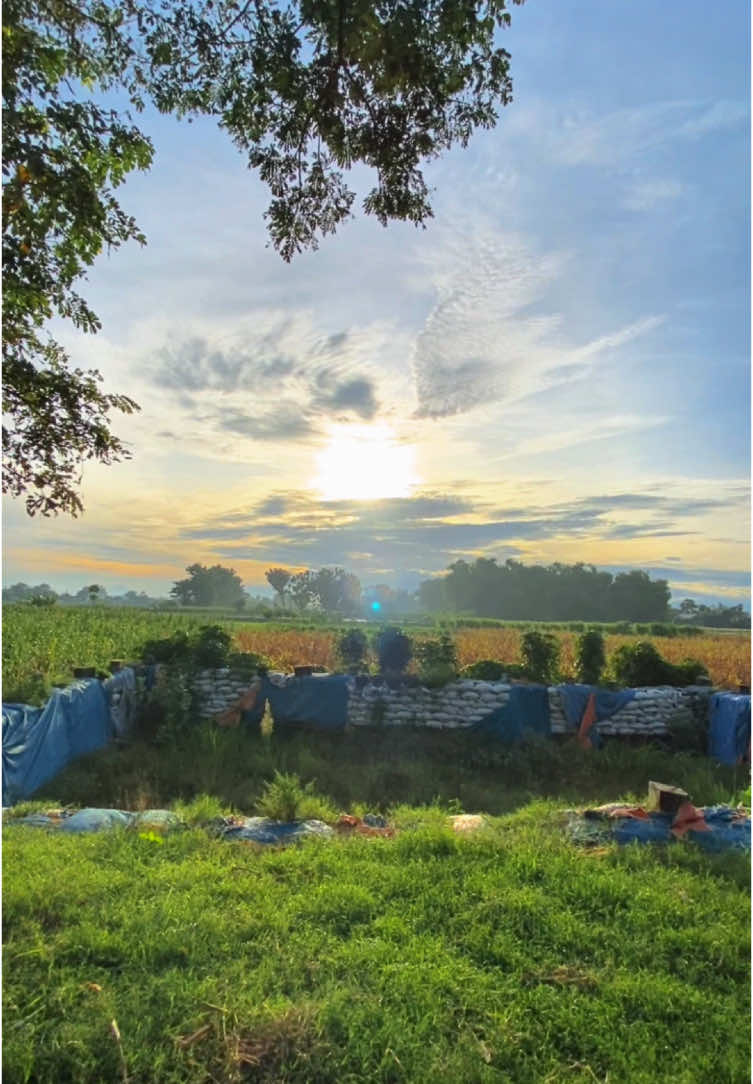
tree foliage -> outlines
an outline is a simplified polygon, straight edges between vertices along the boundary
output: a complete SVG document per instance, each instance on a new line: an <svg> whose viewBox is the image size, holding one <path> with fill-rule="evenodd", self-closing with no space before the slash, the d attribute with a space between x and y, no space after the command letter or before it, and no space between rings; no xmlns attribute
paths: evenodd
<svg viewBox="0 0 753 1084"><path fill-rule="evenodd" d="M209 567L196 563L186 568L189 575L186 579L175 582L169 594L184 605L207 607L221 607L232 606L240 599L245 598L241 579L234 570L218 565Z"/></svg>
<svg viewBox="0 0 753 1084"><path fill-rule="evenodd" d="M494 559L480 558L471 563L461 560L455 562L444 576L423 582L419 590L421 604L429 611L453 611L483 617L513 620L661 621L667 617L670 592L666 579L652 580L647 573L640 571L613 574L582 563L567 565L556 563L549 566L525 565L510 558L501 566Z"/></svg>
<svg viewBox="0 0 753 1084"><path fill-rule="evenodd" d="M265 573L266 580L277 594L280 603L284 603L285 591L293 575L289 570L279 567L268 569Z"/></svg>
<svg viewBox="0 0 753 1084"><path fill-rule="evenodd" d="M302 612L308 609L317 609L329 614L349 616L359 613L361 601L361 584L356 576L339 567L334 568L323 568L317 571L307 570L292 576L287 587L289 596L298 610Z"/></svg>
<svg viewBox="0 0 753 1084"><path fill-rule="evenodd" d="M352 166L366 166L376 178L361 207L384 225L395 219L422 225L433 215L422 166L455 145L465 146L476 128L491 128L512 94L508 52L497 43L496 31L509 24L508 0L292 0L283 6L272 0L8 0L3 9L3 199L5 426L3 432L4 490L25 498L28 514L79 513L81 464L92 459L108 464L129 454L110 428L110 413L137 410L132 398L101 391L99 372L73 368L64 349L44 329L50 317L63 317L85 332L99 331L99 319L74 287L100 252L144 237L112 193L131 170L149 168L153 147L125 111L102 105L113 93L139 111L149 102L165 113L213 116L270 190L266 216L271 243L286 261L317 244L352 215L356 194L347 179Z"/></svg>
<svg viewBox="0 0 753 1084"><path fill-rule="evenodd" d="M101 328L98 318L74 287L103 248L114 249L129 239L144 240L133 219L122 210L112 192L131 170L150 166L152 145L123 115L81 98L78 87L112 88L122 72L128 55L118 42L117 23L123 14L102 4L86 4L81 8L54 0L11 0L3 6L3 457L3 491L25 497L28 514L66 512L75 515L83 508L78 492L83 461L94 459L107 464L128 456L128 450L109 428L109 411L132 413L138 406L127 396L102 392L100 373L73 368L65 351L44 327L53 316L68 319L82 332L94 333Z"/></svg>

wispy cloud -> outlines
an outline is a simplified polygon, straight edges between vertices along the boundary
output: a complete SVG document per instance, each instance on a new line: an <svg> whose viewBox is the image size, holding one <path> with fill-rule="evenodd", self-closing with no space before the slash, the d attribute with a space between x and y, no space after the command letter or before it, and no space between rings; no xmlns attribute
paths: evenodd
<svg viewBox="0 0 753 1084"><path fill-rule="evenodd" d="M664 318L654 313L580 343L570 342L564 331L562 314L554 307L549 290L567 277L569 258L565 252L536 253L524 240L487 225L484 229L457 222L454 231L439 231L443 242L433 249L430 276L438 299L416 340L413 361L418 400L417 417L440 418L462 413L494 401L510 404L560 385L583 379L611 353L656 329Z"/></svg>
<svg viewBox="0 0 753 1084"><path fill-rule="evenodd" d="M654 178L636 181L628 186L622 200L623 206L629 210L640 212L650 210L669 201L677 199L686 191L685 185L671 179Z"/></svg>
<svg viewBox="0 0 753 1084"><path fill-rule="evenodd" d="M570 166L591 165L616 169L657 151L676 140L696 140L717 132L742 127L746 122L750 112L744 101L703 101L682 99L653 102L600 114L592 108L552 108L542 103L531 104L516 116L517 127L531 125L540 144L554 160Z"/></svg>

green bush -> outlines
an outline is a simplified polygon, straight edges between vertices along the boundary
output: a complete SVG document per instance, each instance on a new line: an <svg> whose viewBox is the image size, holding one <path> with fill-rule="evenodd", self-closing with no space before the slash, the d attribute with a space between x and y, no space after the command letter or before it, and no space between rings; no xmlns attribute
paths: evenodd
<svg viewBox="0 0 753 1084"><path fill-rule="evenodd" d="M583 683L597 686L606 663L606 657L603 634L599 630L591 629L578 637L576 649L576 671L578 680Z"/></svg>
<svg viewBox="0 0 753 1084"><path fill-rule="evenodd" d="M503 663L496 660L480 660L463 668L460 673L461 678L489 681L501 681L508 672L508 668Z"/></svg>
<svg viewBox="0 0 753 1084"><path fill-rule="evenodd" d="M619 647L612 658L611 667L617 682L625 687L652 686L668 685L681 687L697 683L699 679L708 680L708 673L703 665L695 660L689 659L678 665L673 664L663 658L653 644L647 641L639 641L638 643Z"/></svg>
<svg viewBox="0 0 753 1084"><path fill-rule="evenodd" d="M557 679L560 647L559 642L555 636L549 633L530 630L523 634L521 641L521 653L525 672L530 680L544 684L554 683Z"/></svg>
<svg viewBox="0 0 753 1084"><path fill-rule="evenodd" d="M226 666L232 642L232 636L221 627L216 625L208 625L200 628L198 637L193 646L193 660L196 665L202 668L220 668Z"/></svg>
<svg viewBox="0 0 753 1084"><path fill-rule="evenodd" d="M327 799L315 794L313 781L304 786L297 775L284 773L277 770L274 775L273 779L266 782L256 803L256 808L259 814L274 820L286 822L309 819L335 820L337 813L335 807Z"/></svg>
<svg viewBox="0 0 753 1084"><path fill-rule="evenodd" d="M337 650L340 658L345 666L354 671L358 670L363 668L368 652L368 640L363 630L359 628L350 628L341 635L337 644Z"/></svg>
<svg viewBox="0 0 753 1084"><path fill-rule="evenodd" d="M438 638L423 640L416 645L415 651L419 666L419 677L422 683L431 688L441 687L456 679L457 675L457 656L454 641L447 632L442 632Z"/></svg>
<svg viewBox="0 0 753 1084"><path fill-rule="evenodd" d="M413 656L413 641L396 626L387 626L380 630L377 636L375 645L380 668L383 673L400 674L406 670Z"/></svg>

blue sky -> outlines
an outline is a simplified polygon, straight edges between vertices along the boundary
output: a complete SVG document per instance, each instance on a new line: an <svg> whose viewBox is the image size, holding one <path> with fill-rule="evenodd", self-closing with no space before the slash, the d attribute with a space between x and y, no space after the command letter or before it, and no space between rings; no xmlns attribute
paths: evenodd
<svg viewBox="0 0 753 1084"><path fill-rule="evenodd" d="M750 388L749 383L749 30L747 4L574 3L569 0L527 0L501 37L512 55L514 98L495 128L431 166L435 217L424 232L402 224L385 229L361 216L288 267L265 243L265 191L222 132L206 121L188 124L148 115L142 119L158 151L151 172L128 180L120 200L148 235L148 248L129 247L97 262L86 290L105 327L95 339L59 329L77 364L100 368L111 388L134 396L143 413L116 426L133 447L134 460L111 468L87 467L81 520L30 521L16 502L5 503L4 579L76 587L90 581L163 593L192 560L232 563L253 590L270 564L348 566L366 583L414 584L461 555L515 556L525 561L584 560L609 568L645 567L669 578L676 597L746 601L749 563Z"/></svg>

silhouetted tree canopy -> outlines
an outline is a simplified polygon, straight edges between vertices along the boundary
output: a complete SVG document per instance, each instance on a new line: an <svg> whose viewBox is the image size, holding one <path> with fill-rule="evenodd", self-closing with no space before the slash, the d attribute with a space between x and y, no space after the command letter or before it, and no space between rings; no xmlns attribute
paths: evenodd
<svg viewBox="0 0 753 1084"><path fill-rule="evenodd" d="M480 558L471 563L464 560L455 561L444 576L423 582L419 590L422 606L431 611L450 611L483 617L513 620L649 621L661 621L667 618L671 593L666 580L652 580L646 572L636 571L613 574L582 563L567 565L556 563L549 566L525 565L510 558L501 566L494 559Z"/></svg>
<svg viewBox="0 0 753 1084"><path fill-rule="evenodd" d="M217 607L232 606L245 597L241 579L234 570L218 565L207 567L197 563L185 568L189 575L187 579L176 581L169 594L184 605L191 605L205 607Z"/></svg>

